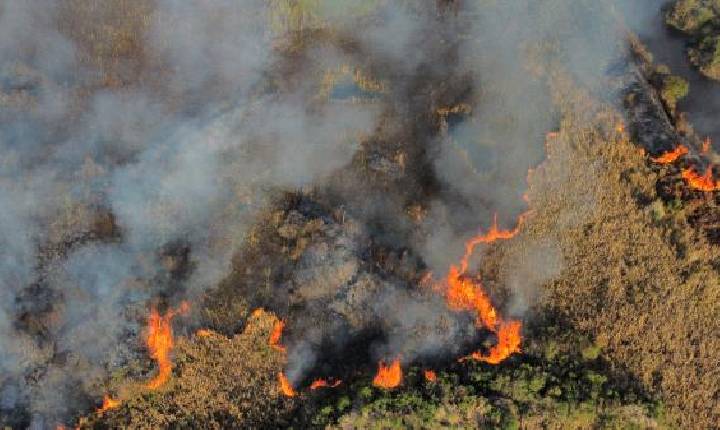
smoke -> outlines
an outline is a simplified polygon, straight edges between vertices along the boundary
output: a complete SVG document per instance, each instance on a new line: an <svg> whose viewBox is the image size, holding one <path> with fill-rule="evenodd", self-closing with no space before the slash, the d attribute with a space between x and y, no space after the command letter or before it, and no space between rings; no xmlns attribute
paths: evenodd
<svg viewBox="0 0 720 430"><path fill-rule="evenodd" d="M610 103L616 101L607 88L608 74L621 62L625 51L624 32L616 13L629 11L624 1L613 5L552 0L538 1L457 1L454 8L438 9L430 2L382 2L365 26L339 19L331 24L342 36L358 42L359 49L389 82L391 105L386 122L408 125L404 130L385 125L378 133L380 142L393 148L391 141L406 141L396 149L407 156L405 165L394 160L390 149L368 147L368 169L380 178L376 189L357 185L334 188L375 244L392 253L409 246L417 261L407 264L394 259L392 270L362 265L373 245L366 244L351 252L358 259L329 255L295 272L302 305L315 309L327 318L305 316L314 313L305 307L289 325L296 327L290 337L288 376L293 383L300 383L322 358L323 342L331 342L334 355L344 345L368 332L381 332L369 344L371 360L401 357L404 362L456 355L475 338L466 318L448 311L442 300L418 287L418 276L397 276L398 272L417 273L424 265L440 278L461 258L466 240L491 226L496 215L501 228L515 228L519 215L529 209L524 197L528 172L543 160L545 135L559 128L560 113L554 110L551 74L560 69L578 83ZM511 295L501 312L521 319L535 300L541 286L559 274L564 265L562 253L554 243L531 243L505 257L502 277ZM406 218L407 208L419 206L422 214L414 227ZM473 257L472 271L484 257L482 246ZM440 118L437 128L426 125ZM630 16L630 21L641 22L640 17ZM354 195L362 191L360 202Z"/></svg>
<svg viewBox="0 0 720 430"><path fill-rule="evenodd" d="M149 300L199 298L225 277L250 225L283 192L315 187L321 199L348 207L347 223L324 222L323 241L308 246L293 269L289 297L304 313L293 313L288 375L296 383L316 365L325 347L339 352L356 338L375 332L369 354L374 359L400 355L405 362L455 354L474 336L471 318L449 311L437 293L418 287L419 273L428 268L440 276L461 256L464 240L489 225L496 212L502 226L511 227L524 208L526 170L542 160L544 135L558 126L543 72L553 63L561 64L582 83L596 90L622 42L606 6L565 0L519 1L320 2L299 14L295 3L276 0L194 2L161 0L137 8L146 14L130 32L122 25L137 9L82 15L83 1L57 3L38 0L0 4L0 152L0 342L0 410L11 423L28 421L18 410L29 410L37 427L52 425L96 396L108 369L118 368L133 358ZM525 269L512 275L509 285L520 299L512 305L515 315L523 312L536 287L556 274L561 262L544 244L528 252ZM383 85L363 83L343 70L362 70ZM349 76L349 88L333 87L331 71ZM373 262L375 246L395 256L391 263ZM83 43L81 25L89 25L96 44ZM118 58L104 61L109 46L118 46ZM69 403L66 394L72 386L82 386ZM422 215L413 220L407 214L416 208ZM537 264L554 270L532 271ZM26 375L39 375L29 384Z"/></svg>
<svg viewBox="0 0 720 430"><path fill-rule="evenodd" d="M320 49L305 60L298 84L276 89L271 76L280 61L271 43L284 35L271 28L267 1L194 3L161 0L155 4L142 41L150 68L165 78L147 77L124 87L103 86L97 92L81 93L76 88L94 85L98 76L112 71L85 61L85 47L73 45L62 22L70 2L52 7L45 1L2 4L2 119L7 128L0 140L3 156L0 174L2 263L0 271L2 303L0 311L2 409L11 423L23 422L21 407L31 411L34 426L45 427L64 420L82 401L82 389L69 398L65 394L78 384L94 397L107 369L131 361L148 301L160 295L178 300L182 296L197 297L228 273L229 264L246 229L277 191L292 190L315 183L349 162L357 150L361 136L373 132L378 114L370 105L347 104L323 106L316 101L319 84L315 78L329 63L338 67L348 62L338 51ZM24 375L36 371L40 377L28 386Z"/></svg>

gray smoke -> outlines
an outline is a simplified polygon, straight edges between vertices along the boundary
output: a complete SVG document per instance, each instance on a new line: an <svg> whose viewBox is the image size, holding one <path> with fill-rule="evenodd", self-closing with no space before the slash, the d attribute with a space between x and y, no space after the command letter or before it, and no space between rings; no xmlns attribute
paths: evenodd
<svg viewBox="0 0 720 430"><path fill-rule="evenodd" d="M340 347L369 328L386 336L371 347L374 358L402 355L404 362L458 351L459 342L473 333L471 319L449 312L437 294L417 288L416 277L370 268L367 242L397 243L413 256L397 264L409 274L427 266L440 277L460 257L464 240L489 225L496 212L503 227L513 227L515 217L523 211L526 170L542 160L544 135L558 125L542 70L559 63L586 87L600 92L602 79L623 44L609 7L590 1L558 0L456 1L454 8L438 8L444 1L320 1L313 13L283 15L292 2L273 0L195 2L160 0L112 10L119 14L150 10L121 46L138 51L114 62L96 61L111 44L102 24L124 35L112 13L72 10L83 2L30 0L0 3L0 243L0 413L26 408L39 428L66 418L83 399L64 395L79 386L96 396L107 369L120 367L131 359L142 315L155 297L198 298L225 276L249 226L278 194L308 187L327 188L350 207L361 233L330 232L331 241L307 249L293 275L296 300L309 306L309 316L330 308L330 316L319 325L310 317L299 320L290 354L290 378L298 382L315 364L323 341ZM390 83L387 92L353 102L321 96L324 73L351 65ZM535 272L527 268L511 278L510 287L524 297L558 270ZM360 152L373 182L358 179L348 167ZM528 250L527 267L543 263L546 244ZM97 33L90 47L76 40L83 23ZM416 226L405 214L414 203L425 211ZM384 133L385 147L366 145L362 138ZM321 41L292 52L316 30ZM438 120L438 109L470 105ZM557 270L560 257L545 262ZM29 385L25 376L38 375Z"/></svg>
<svg viewBox="0 0 720 430"><path fill-rule="evenodd" d="M0 74L3 131L0 142L3 159L0 165L0 241L2 245L0 269L0 364L1 408L10 415L24 407L33 415L33 427L53 426L74 410L75 396L64 395L78 383L96 397L106 368L124 364L135 347L122 340L136 339L142 329L136 324L150 300L158 295L196 297L224 277L247 227L277 191L298 189L315 183L348 163L358 148L360 136L373 132L378 112L370 105L345 104L328 107L317 102L318 78L329 63L337 67L350 61L337 51L320 49L304 62L302 76L295 85L272 89L271 74L280 60L271 45L287 36L270 25L267 1L197 3L157 1L142 40L149 64L165 76L151 76L125 87L108 87L82 95L76 89L93 84L106 70L83 61L84 50L63 33L62 22L71 3L32 1L1 4ZM189 249L189 277L177 281L178 255L167 255L167 249ZM40 371L40 377L28 386L23 375ZM18 321L27 318L31 327L43 327L39 333Z"/></svg>

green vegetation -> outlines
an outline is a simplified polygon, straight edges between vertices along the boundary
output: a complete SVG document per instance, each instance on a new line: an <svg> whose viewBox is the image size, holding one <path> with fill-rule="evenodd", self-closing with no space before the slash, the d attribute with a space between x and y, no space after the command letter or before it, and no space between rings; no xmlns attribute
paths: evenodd
<svg viewBox="0 0 720 430"><path fill-rule="evenodd" d="M688 94L689 88L689 83L684 78L674 75L661 75L659 79L660 81L660 95L671 111L676 110L677 102Z"/></svg>
<svg viewBox="0 0 720 430"><path fill-rule="evenodd" d="M369 381L358 382L344 390L342 396L332 392L320 399L316 412L309 419L314 426L348 429L460 428L542 429L595 428L601 429L638 428L662 428L662 408L659 404L646 399L625 380L611 377L601 355L601 348L588 340L574 335L560 333L554 330L533 333L526 354L498 367L472 363L454 366L439 375L436 381L425 381L421 368L412 368L407 372L405 386L394 391L380 390L369 385Z"/></svg>
<svg viewBox="0 0 720 430"><path fill-rule="evenodd" d="M657 195L659 173L618 128L623 116L580 89L560 70L551 70L553 107L560 112L559 138L549 140L547 162L528 178L531 214L518 237L491 250L482 262L487 272L498 273L497 285L510 276L499 268L513 268L513 259L535 243L556 243L566 260L560 277L537 288L542 291L530 313L533 326L526 329L523 352L498 366L452 362L439 365L437 382L425 381L422 367L409 367L404 386L389 392L372 387L368 374L355 374L340 387L285 399L277 391L276 374L285 365L284 357L267 346L270 318L243 327L253 304L276 301L278 278L323 232L321 219L306 220L296 232L279 232L289 212L275 207L260 216L229 276L198 305L202 325L227 335L187 336L177 340L175 373L170 384L154 394L127 386L130 372L118 372L108 383L124 405L99 417L93 414L79 422L86 427L190 427L198 422L209 428L307 426L347 428L607 428L662 428L669 423L685 428L707 428L717 424L720 311L720 253L689 220L718 213L717 202L690 198L676 181L673 195ZM94 88L130 86L150 78L160 83L165 71L142 46L143 35L152 17L151 2L109 2L104 14L94 13L107 3L99 0L68 0L62 4L61 28L78 46L82 64L100 69L98 82L86 83ZM668 23L698 38L690 56L706 75L720 79L719 0L679 0L668 16ZM319 27L341 14L368 14L380 0L273 0L272 23L290 31ZM318 77L319 95L326 99L367 99L386 92L385 82L358 69L341 68ZM65 243L73 228L93 226L103 238L117 234L111 217L95 220L87 209L68 204L67 221L57 223L57 244ZM652 77L659 94L671 112L688 91L688 82L659 66ZM549 65L542 64L528 72L541 75ZM538 10L546 14L556 13L559 7ZM545 4L566 6L564 0Z"/></svg>
<svg viewBox="0 0 720 430"><path fill-rule="evenodd" d="M691 61L704 75L713 79L720 79L720 3L716 0L677 0L666 16L666 20L669 25L687 34L692 40L688 54Z"/></svg>

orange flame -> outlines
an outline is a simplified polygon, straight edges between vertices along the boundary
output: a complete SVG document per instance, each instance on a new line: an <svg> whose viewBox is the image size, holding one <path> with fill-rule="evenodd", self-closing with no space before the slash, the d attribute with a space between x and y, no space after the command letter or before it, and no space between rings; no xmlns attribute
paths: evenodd
<svg viewBox="0 0 720 430"><path fill-rule="evenodd" d="M689 152L687 147L683 145L679 145L671 151L666 152L655 158L651 158L653 162L661 164L670 164L674 162L682 156Z"/></svg>
<svg viewBox="0 0 720 430"><path fill-rule="evenodd" d="M501 323L497 332L498 339L496 344L492 347L487 355L485 355L478 351L471 354L459 360L460 362L470 359L485 362L489 364L499 364L512 354L520 351L521 337L521 323L518 321L511 321Z"/></svg>
<svg viewBox="0 0 720 430"><path fill-rule="evenodd" d="M497 215L495 217L492 225L486 234L482 234L472 238L465 244L465 253L462 258L459 266L451 265L446 279L447 287L446 295L449 308L458 311L475 311L477 318L477 325L493 330L498 322L497 313L489 298L485 292L480 281L464 275L469 266L469 260L477 245L492 243L498 240L505 240L510 239L517 235L525 218L526 214L519 216L518 225L513 230L502 230L498 228Z"/></svg>
<svg viewBox="0 0 720 430"><path fill-rule="evenodd" d="M281 352L285 352L286 348L280 344L280 340L282 336L285 325L284 321L280 320L277 320L274 325L269 340L269 345L273 348Z"/></svg>
<svg viewBox="0 0 720 430"><path fill-rule="evenodd" d="M278 372L278 380L280 385L280 389L282 394L287 397L292 397L296 396L296 392L287 378L283 372Z"/></svg>
<svg viewBox="0 0 720 430"><path fill-rule="evenodd" d="M112 398L108 395L103 396L103 401L102 405L97 411L98 414L101 414L109 410L117 408L122 404L121 400L117 400Z"/></svg>
<svg viewBox="0 0 720 430"><path fill-rule="evenodd" d="M172 369L173 365L170 356L170 354L174 346L172 326L171 322L174 316L178 314L186 314L189 310L189 303L183 302L178 310L170 310L162 317L154 306L152 309L148 321L148 334L146 340L146 344L152 358L157 361L158 367L158 374L145 385L148 389L153 390L157 389L166 383L169 379L172 373Z"/></svg>
<svg viewBox="0 0 720 430"><path fill-rule="evenodd" d="M378 370L376 375L373 380L373 385L381 388L388 389L394 388L398 386L402 383L403 374L399 358L394 360L389 366L386 366L384 361L380 361L378 365Z"/></svg>
<svg viewBox="0 0 720 430"><path fill-rule="evenodd" d="M437 380L437 376L435 372L432 370L425 370L424 372L424 376L426 380L430 382L434 382Z"/></svg>
<svg viewBox="0 0 720 430"><path fill-rule="evenodd" d="M206 329L198 329L195 334L199 337L207 337L212 336L213 332L212 330Z"/></svg>
<svg viewBox="0 0 720 430"><path fill-rule="evenodd" d="M318 379L314 381L313 381L310 387L311 390L316 390L320 388L334 388L340 385L342 382L341 380L337 380L331 384L327 380L323 379Z"/></svg>
<svg viewBox="0 0 720 430"><path fill-rule="evenodd" d="M712 144L711 138L710 137L706 137L703 142L701 151L703 154L707 154L710 152Z"/></svg>
<svg viewBox="0 0 720 430"><path fill-rule="evenodd" d="M714 180L712 169L710 165L706 170L704 175L700 175L692 168L682 170L681 175L683 179L687 181L688 185L692 188L702 191L709 192L720 190L720 182Z"/></svg>
<svg viewBox="0 0 720 430"><path fill-rule="evenodd" d="M465 246L465 253L462 258L459 265L451 265L446 280L446 298L449 308L456 311L473 311L476 316L476 325L487 329L495 333L498 339L497 344L493 346L487 355L476 352L465 358L475 359L492 364L498 364L513 353L520 351L521 338L521 323L517 321L504 321L498 314L489 297L484 290L482 283L480 279L470 277L465 274L469 265L469 260L473 253L476 246L482 243L492 243L498 240L506 240L512 238L519 232L527 213L520 216L516 227L512 230L502 230L498 228L496 216L491 227L487 233L479 235L469 240Z"/></svg>
<svg viewBox="0 0 720 430"><path fill-rule="evenodd" d="M475 311L477 318L476 324L490 329L496 326L497 322L497 313L490 300L484 291L480 282L463 276L457 267L453 265L450 269L447 279L448 287L446 294L447 302L450 309L457 311Z"/></svg>

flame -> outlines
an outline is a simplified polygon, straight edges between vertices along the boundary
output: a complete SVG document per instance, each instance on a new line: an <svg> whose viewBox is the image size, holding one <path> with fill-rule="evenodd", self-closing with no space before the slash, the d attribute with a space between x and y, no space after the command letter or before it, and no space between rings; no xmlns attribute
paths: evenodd
<svg viewBox="0 0 720 430"><path fill-rule="evenodd" d="M490 329L496 326L497 322L497 313L479 281L468 278L462 275L457 266L452 265L450 269L447 280L448 286L446 296L448 305L452 310L459 311L475 311L477 318L476 324Z"/></svg>
<svg viewBox="0 0 720 430"><path fill-rule="evenodd" d="M112 398L108 395L103 396L103 402L101 407L97 410L97 413L100 414L104 413L106 411L117 408L122 404L121 400L117 400Z"/></svg>
<svg viewBox="0 0 720 430"><path fill-rule="evenodd" d="M287 378L283 372L278 372L278 380L280 385L280 389L282 394L287 397L292 397L296 396L296 392Z"/></svg>
<svg viewBox="0 0 720 430"><path fill-rule="evenodd" d="M710 152L712 144L711 138L710 137L706 137L703 142L701 151L703 154L707 154Z"/></svg>
<svg viewBox="0 0 720 430"><path fill-rule="evenodd" d="M269 340L269 345L273 348L281 352L285 352L286 348L280 344L280 340L282 336L285 325L284 321L280 320L277 320L274 325Z"/></svg>
<svg viewBox="0 0 720 430"><path fill-rule="evenodd" d="M521 337L521 323L517 321L506 321L501 318L484 289L481 280L466 275L469 265L469 260L473 253L476 246L480 244L492 243L498 240L507 240L517 235L528 213L526 212L519 217L516 228L509 230L499 230L496 215L491 227L486 234L481 234L470 239L465 246L465 253L458 265L451 265L445 281L446 293L446 300L449 308L456 311L471 311L476 314L476 326L485 328L496 334L497 342L485 356L479 351L459 360L473 359L486 362L490 364L498 364L513 353L520 352Z"/></svg>
<svg viewBox="0 0 720 430"><path fill-rule="evenodd" d="M498 338L497 342L486 355L478 351L458 360L461 362L468 360L473 360L485 362L489 364L499 364L512 354L520 351L521 338L521 323L517 321L502 322L496 333Z"/></svg>
<svg viewBox="0 0 720 430"><path fill-rule="evenodd" d="M316 390L320 388L334 388L338 386L342 383L342 380L337 380L331 384L326 380L324 379L318 379L314 381L313 381L310 387L311 390Z"/></svg>
<svg viewBox="0 0 720 430"><path fill-rule="evenodd" d="M517 225L513 230L502 230L498 228L497 215L495 217L492 225L486 234L481 234L470 239L465 246L465 253L462 258L459 265L451 265L446 280L447 287L446 298L449 307L456 311L475 311L477 318L477 324L493 331L499 322L497 313L489 298L483 288L480 280L473 279L465 275L469 265L469 260L477 245L492 243L498 240L509 240L518 234L526 214L522 214L519 218Z"/></svg>
<svg viewBox="0 0 720 430"><path fill-rule="evenodd" d="M394 388L400 385L402 381L403 374L399 359L395 359L389 366L386 366L384 361L381 360L378 364L378 370L376 375L373 380L373 385L381 388L388 389Z"/></svg>
<svg viewBox="0 0 720 430"><path fill-rule="evenodd" d="M465 245L465 253L461 261L459 269L461 274L467 271L469 264L469 260L477 246L481 244L489 244L499 240L507 240L513 238L518 234L525 219L528 213L524 213L519 216L517 224L515 228L511 230L504 230L499 228L498 225L497 214L494 215L493 219L493 223L486 234L480 234L470 239Z"/></svg>
<svg viewBox="0 0 720 430"><path fill-rule="evenodd" d="M195 334L199 337L208 337L213 335L213 331L208 329L198 329Z"/></svg>
<svg viewBox="0 0 720 430"><path fill-rule="evenodd" d="M682 156L689 152L687 147L683 145L679 145L671 151L666 152L655 158L651 158L653 162L661 164L669 164L674 162Z"/></svg>
<svg viewBox="0 0 720 430"><path fill-rule="evenodd" d="M437 378L437 377L436 373L432 370L425 370L424 372L424 376L427 381L431 382L435 382Z"/></svg>
<svg viewBox="0 0 720 430"><path fill-rule="evenodd" d="M154 306L152 309L148 321L148 332L146 340L146 344L152 358L157 361L158 367L158 374L146 384L146 388L153 390L157 389L168 381L172 373L173 364L170 358L170 354L174 346L172 327L171 321L176 314L186 314L189 310L189 303L183 302L178 310L170 310L162 317Z"/></svg>
<svg viewBox="0 0 720 430"><path fill-rule="evenodd" d="M720 190L720 182L714 180L712 169L710 165L706 170L704 175L700 175L692 168L682 170L681 175L683 179L687 181L688 185L692 188L706 192L710 192Z"/></svg>

